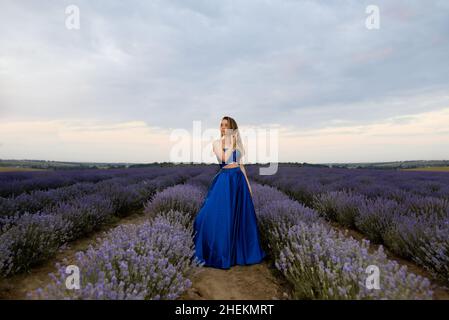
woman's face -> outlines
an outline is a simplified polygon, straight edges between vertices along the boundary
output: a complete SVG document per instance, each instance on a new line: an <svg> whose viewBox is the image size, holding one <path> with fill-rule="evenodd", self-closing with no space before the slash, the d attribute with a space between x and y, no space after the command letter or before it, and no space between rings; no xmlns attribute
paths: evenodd
<svg viewBox="0 0 449 320"><path fill-rule="evenodd" d="M223 119L221 122L220 128L221 134L221 135L225 135L226 132L230 132L230 130L226 131L226 129L229 129L229 123L227 119Z"/></svg>

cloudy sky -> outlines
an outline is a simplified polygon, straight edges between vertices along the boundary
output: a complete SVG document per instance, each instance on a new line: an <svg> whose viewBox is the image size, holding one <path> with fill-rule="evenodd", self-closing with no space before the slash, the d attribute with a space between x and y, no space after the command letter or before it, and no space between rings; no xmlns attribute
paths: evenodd
<svg viewBox="0 0 449 320"><path fill-rule="evenodd" d="M169 161L175 142L170 137L175 130L184 129L193 134L193 122L200 121L202 130L217 129L222 115L232 115L243 130L278 130L278 160L305 162L359 162L449 158L449 2L445 0L332 1L310 0L236 0L54 1L1 0L0 21L0 159L39 159L73 161L140 162ZM371 30L366 27L366 7L372 4L379 6L380 28ZM80 29L68 29L66 8L75 4L80 10Z"/></svg>

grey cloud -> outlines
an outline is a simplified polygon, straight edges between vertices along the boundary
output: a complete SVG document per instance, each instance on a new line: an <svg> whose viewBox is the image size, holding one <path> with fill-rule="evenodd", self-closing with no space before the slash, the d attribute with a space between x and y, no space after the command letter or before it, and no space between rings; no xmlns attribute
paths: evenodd
<svg viewBox="0 0 449 320"><path fill-rule="evenodd" d="M191 120L202 120L214 126L223 114L234 114L242 124L274 123L312 128L320 127L336 119L349 122L364 123L390 117L447 107L448 98L443 94L448 88L449 73L447 32L449 28L449 7L446 1L377 1L381 10L381 30L369 31L364 27L365 7L372 1L297 1L289 0L267 1L224 1L215 2L203 0L131 1L94 2L84 1L41 2L7 1L2 5L0 34L3 40L0 46L0 83L4 89L0 94L1 108L5 117L40 118L70 117L121 120L142 119L150 124L165 127L191 127ZM69 31L64 28L64 6L75 3L81 10L81 31ZM437 96L438 103L430 103L418 98L423 93Z"/></svg>

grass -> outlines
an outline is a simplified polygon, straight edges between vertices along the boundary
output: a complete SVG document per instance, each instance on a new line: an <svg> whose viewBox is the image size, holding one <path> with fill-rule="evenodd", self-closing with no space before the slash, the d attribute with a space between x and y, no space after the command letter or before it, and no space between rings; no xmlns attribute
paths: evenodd
<svg viewBox="0 0 449 320"><path fill-rule="evenodd" d="M443 166L437 167L438 166L434 167L427 167L417 168L403 169L401 170L408 171L432 171L445 172L449 172L449 166Z"/></svg>
<svg viewBox="0 0 449 320"><path fill-rule="evenodd" d="M0 167L0 172L9 172L26 171L45 171L46 169L29 168L21 167Z"/></svg>

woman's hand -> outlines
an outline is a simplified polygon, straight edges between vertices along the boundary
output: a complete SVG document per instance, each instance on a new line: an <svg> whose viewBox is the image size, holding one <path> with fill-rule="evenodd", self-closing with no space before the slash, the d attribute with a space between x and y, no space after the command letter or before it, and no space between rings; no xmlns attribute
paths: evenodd
<svg viewBox="0 0 449 320"><path fill-rule="evenodd" d="M231 149L235 149L236 147L237 138L235 133L231 133L230 135L224 135L221 139L222 144L222 148L225 148L226 145L229 145ZM229 142L228 144L226 143Z"/></svg>

